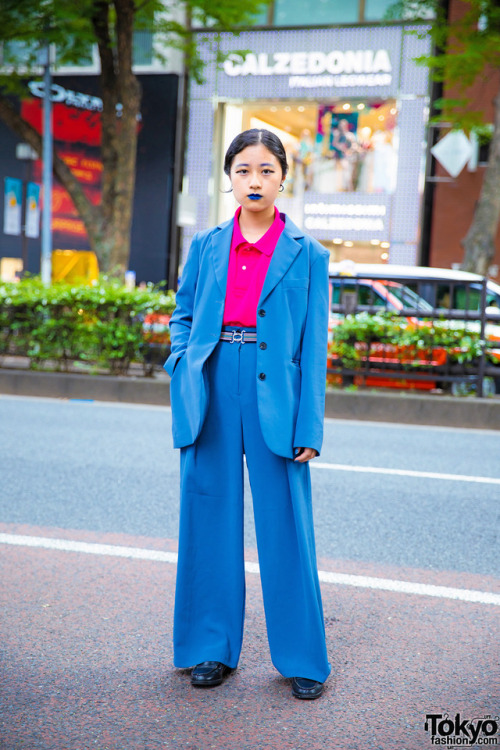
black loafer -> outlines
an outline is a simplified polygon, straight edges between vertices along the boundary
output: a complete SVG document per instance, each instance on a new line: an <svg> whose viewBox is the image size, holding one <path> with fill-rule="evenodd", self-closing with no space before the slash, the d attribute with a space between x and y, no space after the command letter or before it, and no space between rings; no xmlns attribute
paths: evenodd
<svg viewBox="0 0 500 750"><path fill-rule="evenodd" d="M296 677L292 681L292 693L294 697L301 699L312 700L320 697L323 691L324 683L306 678Z"/></svg>
<svg viewBox="0 0 500 750"><path fill-rule="evenodd" d="M193 686L204 687L210 687L220 685L226 675L231 669L224 664L214 661L207 661L199 664L194 667L191 674L191 683Z"/></svg>

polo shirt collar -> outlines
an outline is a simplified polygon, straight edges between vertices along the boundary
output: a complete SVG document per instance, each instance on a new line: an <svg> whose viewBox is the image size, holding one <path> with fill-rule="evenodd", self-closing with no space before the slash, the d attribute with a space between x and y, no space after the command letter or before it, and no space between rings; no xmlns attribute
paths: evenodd
<svg viewBox="0 0 500 750"><path fill-rule="evenodd" d="M271 256L281 233L283 229L283 221L276 206L274 207L275 215L273 223L264 235L256 243L249 243L243 236L239 224L239 218L241 211L241 205L235 213L233 235L232 247L236 249L243 244L256 249L267 256Z"/></svg>

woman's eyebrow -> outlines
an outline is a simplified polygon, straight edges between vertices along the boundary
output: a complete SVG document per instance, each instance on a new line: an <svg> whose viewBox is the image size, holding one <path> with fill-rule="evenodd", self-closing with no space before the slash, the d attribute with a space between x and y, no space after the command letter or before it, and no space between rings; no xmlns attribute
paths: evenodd
<svg viewBox="0 0 500 750"><path fill-rule="evenodd" d="M235 166L235 168L245 167L249 167L250 165L247 163L240 163ZM262 163L258 166L262 167L266 166L269 167L273 167L275 166L271 163Z"/></svg>

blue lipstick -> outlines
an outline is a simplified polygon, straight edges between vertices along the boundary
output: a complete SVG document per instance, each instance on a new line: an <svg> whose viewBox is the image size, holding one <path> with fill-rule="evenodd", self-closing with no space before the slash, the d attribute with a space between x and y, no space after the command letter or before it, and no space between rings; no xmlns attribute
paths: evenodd
<svg viewBox="0 0 500 750"><path fill-rule="evenodd" d="M262 198L263 197L259 194L251 194L247 196L251 200L258 200Z"/></svg>

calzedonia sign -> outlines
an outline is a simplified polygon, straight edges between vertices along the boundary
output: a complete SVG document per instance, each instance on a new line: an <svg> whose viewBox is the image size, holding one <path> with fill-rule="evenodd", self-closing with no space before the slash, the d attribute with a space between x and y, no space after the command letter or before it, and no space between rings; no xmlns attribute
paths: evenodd
<svg viewBox="0 0 500 750"><path fill-rule="evenodd" d="M316 51L304 52L249 53L244 57L230 56L223 64L224 72L229 76L265 76L288 75L290 88L344 87L363 86L389 86L392 80L392 67L388 49L369 50L334 50L328 53Z"/></svg>

